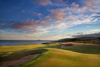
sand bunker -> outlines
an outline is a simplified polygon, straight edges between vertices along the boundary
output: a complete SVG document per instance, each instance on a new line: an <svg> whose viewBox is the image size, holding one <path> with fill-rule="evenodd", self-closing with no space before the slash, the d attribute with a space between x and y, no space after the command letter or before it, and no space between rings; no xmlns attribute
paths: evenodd
<svg viewBox="0 0 100 67"><path fill-rule="evenodd" d="M64 44L59 47L64 48L65 48L73 46L75 44Z"/></svg>
<svg viewBox="0 0 100 67"><path fill-rule="evenodd" d="M12 60L8 61L0 62L0 67L14 67L24 63L28 61L34 57L35 57L40 54L35 54L33 55L29 55L22 58L16 60Z"/></svg>

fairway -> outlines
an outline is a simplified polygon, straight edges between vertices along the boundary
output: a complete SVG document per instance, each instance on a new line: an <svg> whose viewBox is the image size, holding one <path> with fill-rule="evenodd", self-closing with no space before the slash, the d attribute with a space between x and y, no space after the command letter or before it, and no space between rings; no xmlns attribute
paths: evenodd
<svg viewBox="0 0 100 67"><path fill-rule="evenodd" d="M45 45L38 46L34 45L21 45L20 47L24 47L23 48L19 48L20 52L19 50L19 52L16 50L14 48L18 48L19 45L15 47L14 46L6 46L0 47L2 50L0 53L3 53L1 54L3 57L7 57L9 58L11 55L13 58L13 55L22 55L20 54L24 55L21 57L36 53L41 53L41 54L33 58L27 62L25 62L25 63L18 66L19 67L100 67L100 52L99 50L100 46L88 45L82 45L74 46L66 48L58 48L58 46L62 43L54 43L56 44L52 43L54 44L51 43L49 46ZM10 51L4 50L2 49L6 49L4 48L9 49L11 47L13 47L13 48L14 49L12 50L8 50ZM13 53L9 54L5 54L11 52L13 51ZM31 47L30 48L30 49L27 48ZM43 53L40 52L44 51L43 52ZM16 58L15 56L14 60ZM25 49L27 50L22 50ZM11 59L7 59L10 60L11 60ZM21 58L20 56L19 58ZM27 46L29 47L26 47Z"/></svg>
<svg viewBox="0 0 100 67"><path fill-rule="evenodd" d="M39 60L38 60L34 63L32 63L30 62L32 62L32 61L25 64L25 66L30 67L99 67L100 66L99 62L100 64L100 60L98 59L100 59L100 55L91 54L87 54L79 53L67 50L64 50L52 48L46 48L50 50L50 52L44 57L45 56L41 56ZM29 65L26 64L30 63L31 63L31 64ZM23 64L22 66L24 66Z"/></svg>

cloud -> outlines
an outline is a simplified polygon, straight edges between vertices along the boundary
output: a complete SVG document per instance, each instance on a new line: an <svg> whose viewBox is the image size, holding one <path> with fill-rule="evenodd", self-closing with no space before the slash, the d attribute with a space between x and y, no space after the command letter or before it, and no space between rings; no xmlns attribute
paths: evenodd
<svg viewBox="0 0 100 67"><path fill-rule="evenodd" d="M49 24L45 21L40 22L45 25Z"/></svg>
<svg viewBox="0 0 100 67"><path fill-rule="evenodd" d="M86 26L89 28L91 26Z"/></svg>
<svg viewBox="0 0 100 67"><path fill-rule="evenodd" d="M86 6L88 7L92 6L92 3L96 1L93 0L88 0L88 2L86 2Z"/></svg>
<svg viewBox="0 0 100 67"><path fill-rule="evenodd" d="M29 27L36 27L36 23L35 25L33 18L30 23L30 19L31 18L27 19L24 21L20 21L13 24L11 28L14 29L25 29Z"/></svg>
<svg viewBox="0 0 100 67"><path fill-rule="evenodd" d="M2 31L1 29L0 32L4 33L3 29Z"/></svg>
<svg viewBox="0 0 100 67"><path fill-rule="evenodd" d="M96 9L96 7L94 6L92 6L92 9Z"/></svg>
<svg viewBox="0 0 100 67"><path fill-rule="evenodd" d="M95 0L87 0L90 2L95 2Z"/></svg>
<svg viewBox="0 0 100 67"><path fill-rule="evenodd" d="M61 10L48 10L52 12L54 18L58 21L64 21L64 20L63 16L67 14L63 11Z"/></svg>
<svg viewBox="0 0 100 67"><path fill-rule="evenodd" d="M82 11L84 11L89 8L86 6L84 7L82 7Z"/></svg>
<svg viewBox="0 0 100 67"><path fill-rule="evenodd" d="M34 28L38 25L34 24L38 21L34 21L34 19L30 20L30 18L25 20L19 21L15 21L9 20L5 22L1 25L0 24L0 29L8 29L6 28L10 29L8 28L18 30L23 29L27 29L29 27L34 27ZM6 22L6 26L5 24Z"/></svg>
<svg viewBox="0 0 100 67"><path fill-rule="evenodd" d="M37 15L41 20L43 15L44 14L39 13L36 13L36 17Z"/></svg>
<svg viewBox="0 0 100 67"><path fill-rule="evenodd" d="M32 3L39 3L44 6L49 5L47 4L51 5L53 3L49 0L31 0Z"/></svg>
<svg viewBox="0 0 100 67"><path fill-rule="evenodd" d="M89 30L92 31L100 31L100 29L95 29L93 30Z"/></svg>
<svg viewBox="0 0 100 67"><path fill-rule="evenodd" d="M93 2L96 2L93 0L89 0L86 2L86 6L82 7L82 11L84 11L90 7L91 7Z"/></svg>
<svg viewBox="0 0 100 67"><path fill-rule="evenodd" d="M87 6L88 7L92 6L91 2L87 2L86 4Z"/></svg>
<svg viewBox="0 0 100 67"><path fill-rule="evenodd" d="M57 21L64 21L63 15L67 14L63 12L58 12L60 13L56 13L53 15L54 19L55 17Z"/></svg>
<svg viewBox="0 0 100 67"><path fill-rule="evenodd" d="M50 16L46 16L45 18L50 18Z"/></svg>
<svg viewBox="0 0 100 67"><path fill-rule="evenodd" d="M72 5L74 10L76 10L79 6L79 4L75 4L75 2L74 2L70 5ZM71 8L68 10L73 10Z"/></svg>
<svg viewBox="0 0 100 67"><path fill-rule="evenodd" d="M100 37L100 32L96 33L92 33L84 34L82 33L77 35L73 35L73 37L77 37L75 38L80 37Z"/></svg>
<svg viewBox="0 0 100 67"><path fill-rule="evenodd" d="M49 32L48 29L48 27L38 26L37 26L35 30L37 30L33 33L36 35L44 34Z"/></svg>
<svg viewBox="0 0 100 67"><path fill-rule="evenodd" d="M75 4L75 2L74 2L71 4L74 8L75 9L79 7L79 4Z"/></svg>
<svg viewBox="0 0 100 67"><path fill-rule="evenodd" d="M39 13L36 15L40 16L43 14Z"/></svg>
<svg viewBox="0 0 100 67"><path fill-rule="evenodd" d="M45 21L49 22L53 19L50 19L52 18L48 19Z"/></svg>
<svg viewBox="0 0 100 67"><path fill-rule="evenodd" d="M39 23L38 19L36 22L35 20L35 23Z"/></svg>
<svg viewBox="0 0 100 67"><path fill-rule="evenodd" d="M68 1L69 0L54 0L56 6L65 6Z"/></svg>
<svg viewBox="0 0 100 67"><path fill-rule="evenodd" d="M91 22L95 22L98 21L98 18L96 18Z"/></svg>

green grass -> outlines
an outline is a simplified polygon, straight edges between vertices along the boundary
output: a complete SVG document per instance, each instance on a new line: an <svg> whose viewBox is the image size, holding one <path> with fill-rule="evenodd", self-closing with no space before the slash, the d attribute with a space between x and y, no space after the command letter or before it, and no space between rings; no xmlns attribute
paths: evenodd
<svg viewBox="0 0 100 67"><path fill-rule="evenodd" d="M22 66L30 67L99 67L100 66L99 62L100 64L100 60L98 59L100 59L100 55L90 54L79 53L67 50L58 49L54 48L46 48L51 51L47 54L43 55L39 57L39 61L38 59L36 60L31 61L26 64L26 63L21 66L24 67ZM29 64L31 65L26 65ZM36 62L33 62L34 61Z"/></svg>
<svg viewBox="0 0 100 67"><path fill-rule="evenodd" d="M17 51L9 55L5 56L0 56L0 62L5 61L11 60L15 60L23 57L28 55L39 54L48 50L44 49L39 49L37 50L25 50Z"/></svg>
<svg viewBox="0 0 100 67"><path fill-rule="evenodd" d="M100 46L90 45L76 45L78 46L74 46L66 48L63 48L61 49L68 50L81 53L94 54L100 54Z"/></svg>
<svg viewBox="0 0 100 67"><path fill-rule="evenodd" d="M13 60L18 59L25 56L29 55L33 53L33 54L37 52L38 54L38 50L39 51L44 48L51 46L59 45L59 43L54 42L56 43L51 42L50 45L42 44L33 44L25 45L21 45L7 46L0 46L0 62L9 60Z"/></svg>
<svg viewBox="0 0 100 67"><path fill-rule="evenodd" d="M27 49L27 50L34 49L40 47L44 47L48 45L38 44L30 44L28 45L16 45L12 46L14 45L10 46L0 46L0 53L5 52L11 52L14 51L12 52L17 51Z"/></svg>
<svg viewBox="0 0 100 67"><path fill-rule="evenodd" d="M29 61L25 63L18 66L19 67L100 67L100 46L86 45L80 45L67 48L59 48L58 44L59 45L60 45L64 42L52 42L48 45L43 44L41 45L22 45L18 46L20 45L16 46L4 46L0 47L1 48L0 51L0 55L3 57L9 57L7 58L13 57L16 55L20 56L24 56L35 53L42 52L40 51L44 52L44 53L43 53L39 55L34 58L33 58ZM41 50L39 51L36 50ZM11 59L7 59L10 60L11 60ZM43 51L47 51L45 52ZM11 58L13 59L15 58ZM11 48L13 49L10 49Z"/></svg>

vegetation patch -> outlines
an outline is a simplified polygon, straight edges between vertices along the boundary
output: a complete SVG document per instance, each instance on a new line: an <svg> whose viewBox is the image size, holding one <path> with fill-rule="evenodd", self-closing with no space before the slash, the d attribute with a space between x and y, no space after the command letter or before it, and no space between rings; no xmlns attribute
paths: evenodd
<svg viewBox="0 0 100 67"><path fill-rule="evenodd" d="M11 60L15 60L23 57L28 55L39 54L48 50L44 49L39 49L37 50L25 50L17 51L9 55L5 56L0 56L0 62L5 61Z"/></svg>

